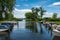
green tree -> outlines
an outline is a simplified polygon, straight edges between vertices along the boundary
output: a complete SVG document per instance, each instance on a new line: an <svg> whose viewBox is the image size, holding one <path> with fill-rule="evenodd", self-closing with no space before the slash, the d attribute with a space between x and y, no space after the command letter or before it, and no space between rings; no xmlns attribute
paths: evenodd
<svg viewBox="0 0 60 40"><path fill-rule="evenodd" d="M27 19L32 19L32 12L27 12L25 15Z"/></svg>
<svg viewBox="0 0 60 40"><path fill-rule="evenodd" d="M0 0L0 12L1 14L0 15L2 16L3 12L5 14L5 18L7 18L7 13L12 13L14 4L15 4L15 0ZM1 18L2 18L2 17L1 17Z"/></svg>
<svg viewBox="0 0 60 40"><path fill-rule="evenodd" d="M35 21L37 18L37 17L36 13L37 15L36 10L34 7L30 10L32 10L32 15L34 16L32 16Z"/></svg>
<svg viewBox="0 0 60 40"><path fill-rule="evenodd" d="M45 10L41 7L39 8L32 8L32 13L36 16L35 19L38 19L40 17L42 20L42 18L44 14L44 12L46 12L46 10ZM40 14L40 15L39 17L38 11Z"/></svg>
<svg viewBox="0 0 60 40"><path fill-rule="evenodd" d="M37 18L39 17L38 12L40 11L39 8L34 9L36 10L36 14Z"/></svg>
<svg viewBox="0 0 60 40"><path fill-rule="evenodd" d="M32 12L28 12L25 14L26 18L31 19L29 18L36 20L40 19L39 16L40 18L41 16L41 20L44 14L44 12L46 12L42 7L38 8L34 8L34 7L30 10L32 10ZM40 16L39 15L38 13L40 13Z"/></svg>
<svg viewBox="0 0 60 40"><path fill-rule="evenodd" d="M34 6L31 10L32 10L32 13L36 13L35 12Z"/></svg>
<svg viewBox="0 0 60 40"><path fill-rule="evenodd" d="M57 13L54 13L52 17L54 19L58 18L57 17Z"/></svg>
<svg viewBox="0 0 60 40"><path fill-rule="evenodd" d="M44 14L44 12L46 12L46 10L45 10L41 7L39 8L40 10L40 14L41 20Z"/></svg>
<svg viewBox="0 0 60 40"><path fill-rule="evenodd" d="M31 12L27 12L26 14L25 12L25 17L28 19L35 20L36 16Z"/></svg>
<svg viewBox="0 0 60 40"><path fill-rule="evenodd" d="M32 12L36 21L37 17L38 19L38 12L40 11L39 8L32 8Z"/></svg>

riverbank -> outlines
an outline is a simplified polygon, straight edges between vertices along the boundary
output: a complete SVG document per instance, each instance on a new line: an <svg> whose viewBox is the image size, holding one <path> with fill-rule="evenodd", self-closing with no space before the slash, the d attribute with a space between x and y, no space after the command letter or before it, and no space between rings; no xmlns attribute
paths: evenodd
<svg viewBox="0 0 60 40"><path fill-rule="evenodd" d="M56 24L60 25L60 21L48 21L46 21L51 23L52 22L55 24Z"/></svg>
<svg viewBox="0 0 60 40"><path fill-rule="evenodd" d="M55 24L60 24L60 21L55 21Z"/></svg>
<svg viewBox="0 0 60 40"><path fill-rule="evenodd" d="M47 21L47 22L56 24L60 25L60 21ZM41 21L35 20L36 21L32 20L25 20L28 22L43 22L45 21Z"/></svg>

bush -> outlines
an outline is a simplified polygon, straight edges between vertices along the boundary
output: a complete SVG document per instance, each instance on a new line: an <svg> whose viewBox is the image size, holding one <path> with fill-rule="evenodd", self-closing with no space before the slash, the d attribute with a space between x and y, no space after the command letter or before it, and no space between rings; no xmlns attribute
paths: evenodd
<svg viewBox="0 0 60 40"><path fill-rule="evenodd" d="M31 12L27 12L26 15L25 13L26 19L35 20L36 16Z"/></svg>
<svg viewBox="0 0 60 40"><path fill-rule="evenodd" d="M43 20L50 21L60 21L60 18L55 18L57 19L53 18L48 18L50 17L46 18L43 18Z"/></svg>

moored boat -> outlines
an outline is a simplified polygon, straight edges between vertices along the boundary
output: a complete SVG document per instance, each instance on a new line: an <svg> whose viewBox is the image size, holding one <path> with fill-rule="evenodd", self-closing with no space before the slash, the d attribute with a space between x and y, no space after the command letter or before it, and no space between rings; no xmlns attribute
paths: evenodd
<svg viewBox="0 0 60 40"><path fill-rule="evenodd" d="M0 32L5 31L11 32L10 31L10 30L13 25L12 23L1 23L0 28Z"/></svg>
<svg viewBox="0 0 60 40"><path fill-rule="evenodd" d="M0 25L0 32L7 31L9 28L5 25Z"/></svg>
<svg viewBox="0 0 60 40"><path fill-rule="evenodd" d="M53 32L55 36L60 36L60 26L56 26L58 27L53 28Z"/></svg>

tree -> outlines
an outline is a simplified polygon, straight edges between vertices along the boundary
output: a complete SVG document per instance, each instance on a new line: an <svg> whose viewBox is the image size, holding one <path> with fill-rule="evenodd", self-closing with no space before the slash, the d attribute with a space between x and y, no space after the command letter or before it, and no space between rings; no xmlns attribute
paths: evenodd
<svg viewBox="0 0 60 40"><path fill-rule="evenodd" d="M27 12L25 15L27 19L32 19L32 12Z"/></svg>
<svg viewBox="0 0 60 40"><path fill-rule="evenodd" d="M57 13L54 13L52 17L54 19L58 18L57 17Z"/></svg>
<svg viewBox="0 0 60 40"><path fill-rule="evenodd" d="M14 4L15 4L15 0L0 0L0 12L1 14L0 15L5 14L5 18L7 18L7 15L6 17L7 13L12 13Z"/></svg>
<svg viewBox="0 0 60 40"><path fill-rule="evenodd" d="M28 19L35 20L36 16L31 12L26 12L28 13L25 13L26 18Z"/></svg>
<svg viewBox="0 0 60 40"><path fill-rule="evenodd" d="M44 14L44 12L46 12L46 10L45 10L41 7L39 8L32 8L32 14L33 12L36 17L34 18L36 19L40 18L39 17L38 11L40 14L41 20Z"/></svg>
<svg viewBox="0 0 60 40"><path fill-rule="evenodd" d="M32 16L35 21L37 18L37 14L36 16L37 13L35 8L34 7L30 10L32 10L32 15L34 16Z"/></svg>
<svg viewBox="0 0 60 40"><path fill-rule="evenodd" d="M32 10L32 13L36 13L35 12L34 6L31 10Z"/></svg>
<svg viewBox="0 0 60 40"><path fill-rule="evenodd" d="M38 16L39 8L32 8L32 12L34 16L35 20L39 17Z"/></svg>
<svg viewBox="0 0 60 40"><path fill-rule="evenodd" d="M27 12L25 16L27 16L25 17L29 19L30 18L36 20L40 19L39 16L38 12L40 12L40 14L41 20L44 14L44 12L46 12L42 7L38 8L34 8L34 6L31 10L33 11L31 12Z"/></svg>
<svg viewBox="0 0 60 40"><path fill-rule="evenodd" d="M36 10L36 14L37 18L39 17L38 12L40 11L39 8L34 9Z"/></svg>
<svg viewBox="0 0 60 40"><path fill-rule="evenodd" d="M44 12L46 12L46 10L44 10L41 6L40 9L40 14L41 20L44 14Z"/></svg>

